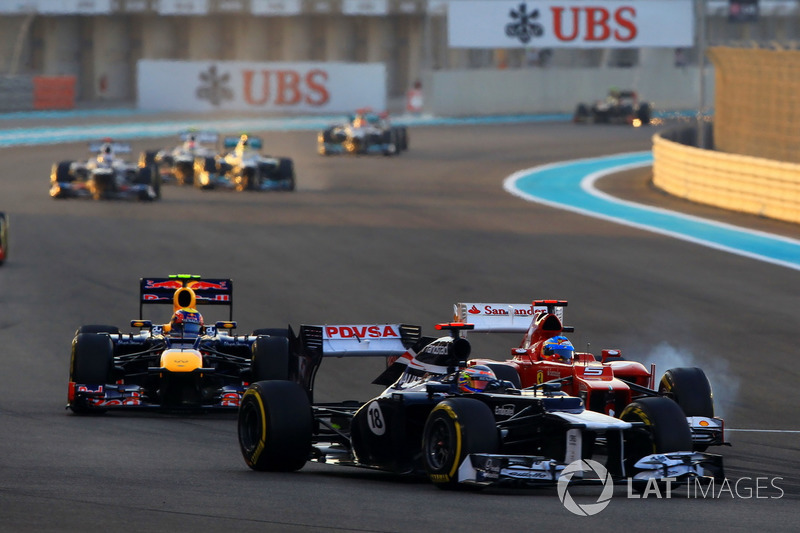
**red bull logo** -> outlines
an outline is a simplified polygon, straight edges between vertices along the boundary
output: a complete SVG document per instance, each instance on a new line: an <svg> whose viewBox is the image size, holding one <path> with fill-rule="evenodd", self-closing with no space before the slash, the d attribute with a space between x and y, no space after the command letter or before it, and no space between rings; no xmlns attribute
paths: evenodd
<svg viewBox="0 0 800 533"><path fill-rule="evenodd" d="M144 289L180 289L183 285L181 281L172 280L166 281L157 282L152 280L145 280Z"/></svg>
<svg viewBox="0 0 800 533"><path fill-rule="evenodd" d="M203 281L197 281L191 282L186 286L194 290L227 290L229 289L227 281L222 281L218 283Z"/></svg>

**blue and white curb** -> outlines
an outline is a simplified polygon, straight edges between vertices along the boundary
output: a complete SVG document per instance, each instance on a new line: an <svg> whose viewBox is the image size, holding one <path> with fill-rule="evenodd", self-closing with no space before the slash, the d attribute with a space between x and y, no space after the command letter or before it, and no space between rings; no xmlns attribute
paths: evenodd
<svg viewBox="0 0 800 533"><path fill-rule="evenodd" d="M505 179L503 185L506 191L526 200L621 224L687 241L704 246L798 270L800 270L800 241L790 238L758 231L614 198L596 189L595 183L604 176L629 169L652 165L652 152L636 152L550 164L519 171Z"/></svg>

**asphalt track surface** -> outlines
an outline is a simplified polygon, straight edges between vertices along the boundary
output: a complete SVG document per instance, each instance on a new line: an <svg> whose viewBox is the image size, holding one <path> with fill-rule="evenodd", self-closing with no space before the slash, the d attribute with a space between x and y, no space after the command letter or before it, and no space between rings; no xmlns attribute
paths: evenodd
<svg viewBox="0 0 800 533"><path fill-rule="evenodd" d="M798 271L522 200L502 190L503 179L519 170L557 161L649 149L652 130L550 123L411 128L409 152L399 157L321 157L315 154L315 135L308 132L264 133L270 152L295 158L299 190L294 193L229 193L165 187L160 203L56 201L46 195L51 163L85 156L85 143L0 149L0 203L11 216L11 257L0 270L0 359L0 531L367 531L371 532L587 530L616 532L628 528L668 531L797 531L800 482L797 340ZM138 278L186 272L235 280L234 314L241 331L303 323L418 323L431 333L433 324L447 320L456 301L514 302L542 298L567 299L566 322L576 327L571 339L578 347L620 347L629 358L658 363L658 375L671 366L700 365L709 374L732 447L722 449L730 486L704 498L680 488L666 498L629 499L623 485L600 515L581 518L564 509L554 487L467 493L437 490L424 479L403 478L375 471L313 464L294 474L264 474L248 470L239 453L233 415L112 415L79 418L64 410L71 338L78 325L97 322L124 326L137 315ZM318 378L317 400L367 399L380 391L369 383L381 370L382 360L326 360ZM691 209L649 189L641 171L604 179L601 187L616 194ZM472 336L474 354L504 358L517 338ZM690 208L737 221L798 237L796 226L722 214L708 208ZM588 486L571 492L578 503L595 503L600 489ZM171 139L134 142L134 151L171 145Z"/></svg>

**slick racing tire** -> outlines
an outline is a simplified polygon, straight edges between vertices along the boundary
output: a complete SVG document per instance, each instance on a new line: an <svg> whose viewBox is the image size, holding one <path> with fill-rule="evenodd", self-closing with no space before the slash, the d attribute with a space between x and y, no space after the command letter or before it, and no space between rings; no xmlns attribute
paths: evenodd
<svg viewBox="0 0 800 533"><path fill-rule="evenodd" d="M713 396L711 386L703 370L696 367L680 367L667 370L660 381L658 389L659 394L669 397L679 405L687 417L696 416L714 418Z"/></svg>
<svg viewBox="0 0 800 533"><path fill-rule="evenodd" d="M260 328L253 331L251 335L254 336L268 336L289 337L289 328Z"/></svg>
<svg viewBox="0 0 800 533"><path fill-rule="evenodd" d="M441 402L434 407L427 419L423 430L422 447L424 467L430 479L437 487L445 489L464 488L469 487L458 483L458 469L465 458L472 453L496 453L499 448L499 438L495 420L491 410L485 403L473 398L451 398Z"/></svg>
<svg viewBox="0 0 800 533"><path fill-rule="evenodd" d="M650 124L652 112L651 107L649 103L641 103L638 108L636 113L636 117L641 121L641 125L646 125Z"/></svg>
<svg viewBox="0 0 800 533"><path fill-rule="evenodd" d="M84 325L79 327L76 332L76 336L82 333L100 333L119 334L119 329L117 326L107 325L91 324L93 325Z"/></svg>
<svg viewBox="0 0 800 533"><path fill-rule="evenodd" d="M311 452L313 424L313 413L307 393L300 385L289 381L264 381L254 383L248 388L242 399L238 417L238 435L241 451L245 461L250 468L259 471L296 471L302 468L307 461Z"/></svg>
<svg viewBox="0 0 800 533"><path fill-rule="evenodd" d="M278 336L259 336L253 344L251 365L253 381L281 380L285 380L289 379L290 354L288 337Z"/></svg>
<svg viewBox="0 0 800 533"><path fill-rule="evenodd" d="M105 334L89 333L81 333L73 340L70 367L70 382L93 385L104 385L112 381L113 357L113 344L109 336ZM103 409L92 408L86 405L72 402L69 407L75 414L102 413Z"/></svg>
<svg viewBox="0 0 800 533"><path fill-rule="evenodd" d="M642 457L653 454L680 451L691 451L693 447L690 429L682 410L673 400L665 397L646 397L637 400L628 405L623 411L620 417L623 421L644 423L644 428L636 427L626 432L625 439L625 468L628 476L632 476L635 472L633 465Z"/></svg>

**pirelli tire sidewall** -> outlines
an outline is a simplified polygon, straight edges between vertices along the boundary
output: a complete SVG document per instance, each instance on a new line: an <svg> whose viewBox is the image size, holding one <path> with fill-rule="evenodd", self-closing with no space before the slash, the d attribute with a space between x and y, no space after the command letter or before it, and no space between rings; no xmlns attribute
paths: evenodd
<svg viewBox="0 0 800 533"><path fill-rule="evenodd" d="M625 439L625 454L626 470L630 476L633 471L633 466L639 459L650 454L692 450L692 438L690 429L683 412L678 404L666 397L645 397L637 400L628 405L619 416L624 421L644 423L644 427L634 428L626 432Z"/></svg>
<svg viewBox="0 0 800 533"><path fill-rule="evenodd" d="M313 412L307 393L299 384L289 381L262 381L251 384L243 396L238 416L238 434L241 452L246 463L250 468L260 471L295 471L301 469L307 461L311 452L313 423Z"/></svg>
<svg viewBox="0 0 800 533"><path fill-rule="evenodd" d="M440 488L458 488L458 469L465 458L472 453L496 453L499 448L499 438L495 419L489 406L479 400L472 398L451 398L441 402L435 406L427 418L424 429L422 446L424 467L431 481Z"/></svg>

